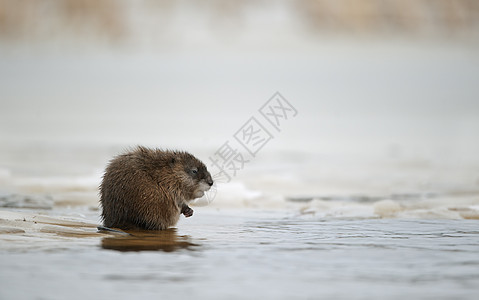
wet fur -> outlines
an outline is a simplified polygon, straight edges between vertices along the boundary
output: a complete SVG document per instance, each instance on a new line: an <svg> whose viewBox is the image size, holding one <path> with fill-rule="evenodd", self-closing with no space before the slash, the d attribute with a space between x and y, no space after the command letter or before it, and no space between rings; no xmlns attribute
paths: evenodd
<svg viewBox="0 0 479 300"><path fill-rule="evenodd" d="M186 152L174 151L168 151L139 147L132 151L118 156L111 160L105 171L100 188L100 203L102 207L102 217L105 227L132 229L163 230L175 225L179 219L181 212L187 217L193 215L193 210L188 207L188 202L196 198L213 184L211 177L203 163L192 155ZM191 173L193 169L197 170L196 174Z"/></svg>

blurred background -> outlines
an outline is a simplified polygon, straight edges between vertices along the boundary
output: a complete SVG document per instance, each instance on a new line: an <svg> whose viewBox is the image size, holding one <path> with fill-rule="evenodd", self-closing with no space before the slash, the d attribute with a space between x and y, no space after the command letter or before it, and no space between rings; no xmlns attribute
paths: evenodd
<svg viewBox="0 0 479 300"><path fill-rule="evenodd" d="M270 143L238 174L219 197L227 204L263 195L263 199L364 195L395 195L417 197L440 194L471 195L477 200L479 182L479 2L472 0L412 0L222 1L218 0L194 1L0 0L0 190L1 194L20 193L48 195L57 204L96 204L98 186L103 168L111 156L135 144L188 150L205 161L247 121L278 90L298 111L298 115L285 124Z"/></svg>

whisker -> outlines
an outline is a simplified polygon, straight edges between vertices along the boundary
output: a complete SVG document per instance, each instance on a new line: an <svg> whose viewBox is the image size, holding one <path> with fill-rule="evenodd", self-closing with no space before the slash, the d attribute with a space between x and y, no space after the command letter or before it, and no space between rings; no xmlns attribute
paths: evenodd
<svg viewBox="0 0 479 300"><path fill-rule="evenodd" d="M215 182L226 183L230 181L232 179L230 178L225 175L218 174L214 176L213 177L213 178Z"/></svg>
<svg viewBox="0 0 479 300"><path fill-rule="evenodd" d="M205 198L207 203L207 205L211 204L216 197L217 191L217 187L215 183L212 187L211 185L210 191L209 189L205 194Z"/></svg>

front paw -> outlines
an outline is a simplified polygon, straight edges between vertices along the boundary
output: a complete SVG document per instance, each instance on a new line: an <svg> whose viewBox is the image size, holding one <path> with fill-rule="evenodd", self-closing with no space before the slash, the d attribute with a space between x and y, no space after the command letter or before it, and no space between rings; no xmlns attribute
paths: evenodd
<svg viewBox="0 0 479 300"><path fill-rule="evenodd" d="M191 217L193 214L193 208L192 210L189 206L185 205L182 208L181 213L185 215L185 217Z"/></svg>

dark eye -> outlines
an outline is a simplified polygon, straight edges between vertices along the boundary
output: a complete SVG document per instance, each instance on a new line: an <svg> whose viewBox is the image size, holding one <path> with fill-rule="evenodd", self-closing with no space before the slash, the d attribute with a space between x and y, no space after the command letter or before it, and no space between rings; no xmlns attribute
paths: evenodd
<svg viewBox="0 0 479 300"><path fill-rule="evenodd" d="M190 171L194 174L197 174L198 172L198 170L197 169L193 169Z"/></svg>

